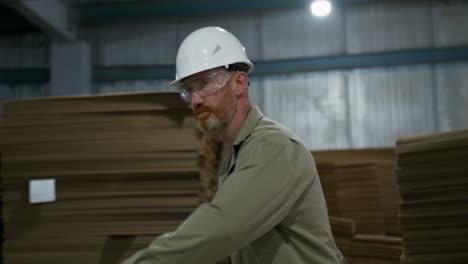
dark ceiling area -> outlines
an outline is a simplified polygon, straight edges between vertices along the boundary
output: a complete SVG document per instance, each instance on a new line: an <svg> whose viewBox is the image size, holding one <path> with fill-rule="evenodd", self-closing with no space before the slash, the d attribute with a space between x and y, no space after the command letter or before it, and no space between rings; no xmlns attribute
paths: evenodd
<svg viewBox="0 0 468 264"><path fill-rule="evenodd" d="M244 14L250 12L256 12L268 10L295 8L303 8L308 6L312 0L242 0L230 1L208 0L60 0L69 10L68 21L73 24L97 24L118 21L132 21L140 19L153 18L182 17L193 17L212 14L235 13ZM39 27L29 21L25 16L20 14L3 0L0 0L0 34L14 34L40 31ZM420 1L442 2L448 5L457 2L468 2L468 0L356 0L334 0L334 3L343 5L352 4L362 4L370 2L379 2L406 3ZM15 0L6 0L13 3ZM48 0L41 0L45 2Z"/></svg>
<svg viewBox="0 0 468 264"><path fill-rule="evenodd" d="M34 25L10 7L4 3L0 2L0 34L5 35L23 33L36 32L40 32L40 29Z"/></svg>

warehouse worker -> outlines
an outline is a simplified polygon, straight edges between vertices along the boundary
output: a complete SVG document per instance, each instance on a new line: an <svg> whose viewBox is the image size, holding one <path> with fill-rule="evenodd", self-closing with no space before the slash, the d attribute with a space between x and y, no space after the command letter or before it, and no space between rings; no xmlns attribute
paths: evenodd
<svg viewBox="0 0 468 264"><path fill-rule="evenodd" d="M154 240L149 246L127 259L124 263L157 264L213 264L223 260L236 264L336 264L345 262L332 237L325 200L312 156L302 141L287 128L265 117L257 107L252 107L249 97L249 73L255 68L248 58L242 45L232 34L218 27L207 27L194 31L183 42L178 50L176 66L176 79L172 84L177 85L183 100L191 105L199 129L205 133L219 135L230 150L220 169L219 188L213 200L198 207L174 232L166 234Z"/></svg>

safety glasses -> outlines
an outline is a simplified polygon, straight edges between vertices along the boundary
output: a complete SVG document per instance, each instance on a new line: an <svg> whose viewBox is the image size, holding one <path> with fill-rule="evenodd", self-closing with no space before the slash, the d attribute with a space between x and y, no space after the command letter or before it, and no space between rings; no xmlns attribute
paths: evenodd
<svg viewBox="0 0 468 264"><path fill-rule="evenodd" d="M186 103L191 103L193 95L196 93L199 97L205 98L216 93L220 89L224 87L233 75L233 73L225 70L219 70L221 71L212 72L205 76L201 76L189 81L185 81L180 83L177 87L179 91L181 97Z"/></svg>

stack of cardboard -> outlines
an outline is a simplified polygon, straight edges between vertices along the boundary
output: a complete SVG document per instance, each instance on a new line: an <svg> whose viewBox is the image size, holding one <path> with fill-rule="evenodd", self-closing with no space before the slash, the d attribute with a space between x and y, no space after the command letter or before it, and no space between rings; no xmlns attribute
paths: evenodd
<svg viewBox="0 0 468 264"><path fill-rule="evenodd" d="M337 194L337 182L335 174L335 167L332 163L328 163L324 162L317 164L317 169L319 173L319 176L324 194L327 205L328 210L328 214L331 216L340 217L340 215Z"/></svg>
<svg viewBox="0 0 468 264"><path fill-rule="evenodd" d="M401 200L397 181L396 170L396 157L390 162L382 162L376 164L377 174L380 183L381 199L382 205L383 207L384 219L386 230L386 234L392 236L401 236L401 230L399 218Z"/></svg>
<svg viewBox="0 0 468 264"><path fill-rule="evenodd" d="M174 230L199 204L201 191L199 176L198 155L199 140L195 132L191 112L175 93L147 93L81 97L53 98L6 102L0 130L0 151L2 155L2 175L4 190L3 211L5 236L4 253L5 263L100 263L120 257L136 249L135 243L143 247L139 241L149 242L156 235ZM35 204L30 203L30 181L50 179L55 181L55 201ZM112 250L116 245L126 245L126 249ZM118 236L129 236L121 243ZM136 235L143 237L128 240Z"/></svg>
<svg viewBox="0 0 468 264"><path fill-rule="evenodd" d="M459 131L408 138L402 138L397 141L398 169L398 177L402 199L401 212L401 221L404 244L404 258L402 263L408 264L431 263L468 263L468 202L468 130Z"/></svg>
<svg viewBox="0 0 468 264"><path fill-rule="evenodd" d="M352 255L352 264L399 264L401 256L402 250L402 237L389 236L367 235L357 235L353 238Z"/></svg>
<svg viewBox="0 0 468 264"><path fill-rule="evenodd" d="M387 148L383 149L340 150L312 152L317 164L320 178L329 210L331 224L335 240L348 262L360 264L374 264L399 263L401 251L401 233L398 219L400 199L397 184L397 178L395 172L395 162L394 149ZM344 226L348 226L348 231L354 231L345 233L336 230L344 230Z"/></svg>
<svg viewBox="0 0 468 264"><path fill-rule="evenodd" d="M342 150L316 151L312 152L315 160L329 210L329 215L354 219L357 226L357 233L397 235L401 235L398 218L400 201L395 171L395 160L394 149L390 148L376 149Z"/></svg>
<svg viewBox="0 0 468 264"><path fill-rule="evenodd" d="M377 177L377 172L375 164L351 164L339 166L335 169L337 190L338 206L341 217L353 219L356 223L356 232L363 234L379 234L384 235L386 232L384 218L384 213L381 198L381 187Z"/></svg>
<svg viewBox="0 0 468 264"><path fill-rule="evenodd" d="M345 258L351 263L352 257L352 241L355 234L356 230L355 222L353 220L344 218L334 217L329 217L331 227L335 242Z"/></svg>

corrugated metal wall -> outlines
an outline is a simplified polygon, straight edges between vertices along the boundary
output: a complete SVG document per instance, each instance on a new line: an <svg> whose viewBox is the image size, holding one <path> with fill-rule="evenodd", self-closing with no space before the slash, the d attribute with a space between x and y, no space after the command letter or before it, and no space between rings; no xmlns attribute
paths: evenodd
<svg viewBox="0 0 468 264"><path fill-rule="evenodd" d="M439 47L454 45L466 45L468 42L468 34L465 26L468 25L468 4L459 4L453 5L445 3L433 3L432 14L433 36L434 46Z"/></svg>
<svg viewBox="0 0 468 264"><path fill-rule="evenodd" d="M104 24L82 28L79 35L91 44L94 66L165 65L174 63L178 46L185 36L195 29L205 26L221 26L232 32L243 42L252 60L263 60L374 52L416 48L439 47L468 44L468 35L465 28L468 23L468 5L461 3L448 4L416 1L411 3L371 3L354 5L336 6L332 15L326 19L312 17L308 10L290 10L259 13L196 17L162 20L158 19ZM283 123L292 129L313 149L350 148L392 146L397 137L463 128L468 127L468 68L468 63L376 68L280 75L272 77L252 79L250 95L255 104L259 105L266 115ZM14 65L47 65L48 48L28 42L17 48L17 40L0 40L0 64L7 67ZM168 80L141 80L101 83L96 83L92 90L97 93L169 90ZM47 86L36 91L7 87L0 89L0 97L20 97L24 94L37 95L47 91Z"/></svg>
<svg viewBox="0 0 468 264"><path fill-rule="evenodd" d="M438 65L436 68L436 85L437 89L435 96L437 101L436 108L436 116L437 126L439 131L448 131L450 130L468 128L468 64L464 64L456 64Z"/></svg>
<svg viewBox="0 0 468 264"><path fill-rule="evenodd" d="M298 74L281 76L270 78L264 80L264 113L287 126L296 133L312 148L317 149L348 148L351 146L348 134L347 91L344 72L336 72L331 72Z"/></svg>
<svg viewBox="0 0 468 264"><path fill-rule="evenodd" d="M172 64L177 52L175 47L177 40L177 25L175 21L159 22L147 22L137 21L130 23L126 22L109 25L98 26L91 28L84 28L82 33L84 38L91 44L93 55L94 63L101 66L130 65Z"/></svg>
<svg viewBox="0 0 468 264"><path fill-rule="evenodd" d="M20 68L24 67L41 68L48 66L49 54L49 40L42 34L31 33L19 36L0 36L0 68Z"/></svg>
<svg viewBox="0 0 468 264"><path fill-rule="evenodd" d="M431 37L432 33L431 26L430 4L418 2L411 3L407 3L380 3L361 5L353 5L346 8L345 16L347 37L347 49L349 53L357 53L393 50L415 48L422 48L431 46Z"/></svg>
<svg viewBox="0 0 468 264"><path fill-rule="evenodd" d="M261 36L262 52L262 59L276 59L306 57L336 54L344 54L344 49L345 37L341 12L338 6L332 15L326 18L319 18L312 16L309 10L294 10L290 11L274 12L263 14L260 18L261 25L259 35Z"/></svg>
<svg viewBox="0 0 468 264"><path fill-rule="evenodd" d="M434 98L431 66L415 66L411 67L402 67L387 69L353 70L349 76L349 102L351 135L353 147L374 147L384 145L393 146L396 137L435 132L434 103Z"/></svg>

